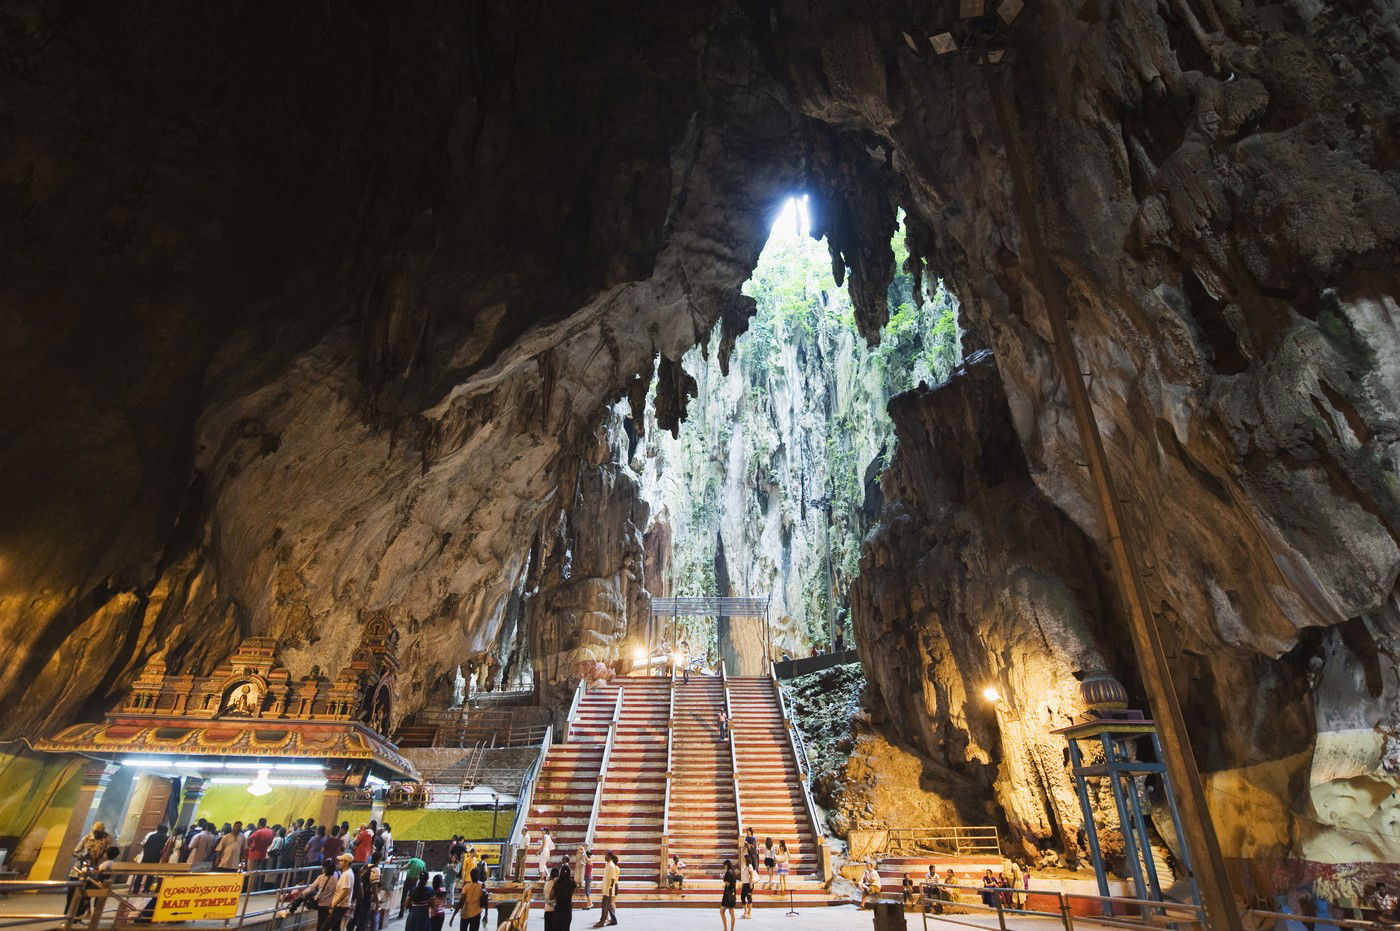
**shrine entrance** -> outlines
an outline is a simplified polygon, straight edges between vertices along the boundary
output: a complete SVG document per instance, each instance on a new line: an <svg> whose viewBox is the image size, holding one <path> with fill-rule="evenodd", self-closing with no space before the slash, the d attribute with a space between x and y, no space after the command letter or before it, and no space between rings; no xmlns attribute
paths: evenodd
<svg viewBox="0 0 1400 931"><path fill-rule="evenodd" d="M124 853L162 823L175 830L203 818L219 823L267 818L269 825L311 816L322 826L336 822L344 792L370 790L380 800L392 785L419 782L417 771L389 739L393 710L397 636L386 622L370 621L348 665L332 679L316 668L296 680L279 660L274 639L257 637L246 639L229 659L207 676L173 675L158 660L147 666L117 710L107 713L102 722L72 725L51 739L36 741L36 749L57 754L79 754L90 760L65 829L46 842L42 861L52 879L67 877L73 849L96 821L102 821Z"/></svg>
<svg viewBox="0 0 1400 931"><path fill-rule="evenodd" d="M690 642L692 667L702 661L708 670L717 673L722 662L730 675L745 676L767 676L773 659L772 636L768 616L769 596L742 597L681 597L652 599L647 635L647 656L654 657L659 650L664 654L674 654L686 636L681 625L681 618L714 619L713 630L703 643Z"/></svg>

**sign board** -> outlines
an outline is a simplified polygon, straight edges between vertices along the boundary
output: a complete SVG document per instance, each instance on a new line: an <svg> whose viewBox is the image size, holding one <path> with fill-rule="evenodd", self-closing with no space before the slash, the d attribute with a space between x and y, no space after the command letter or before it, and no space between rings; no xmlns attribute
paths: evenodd
<svg viewBox="0 0 1400 931"><path fill-rule="evenodd" d="M498 843L478 842L466 841L468 848L474 846L480 859L489 865L500 865L501 849L502 845Z"/></svg>
<svg viewBox="0 0 1400 931"><path fill-rule="evenodd" d="M151 920L158 922L198 920L222 920L236 918L245 880L243 874L204 874L162 877Z"/></svg>

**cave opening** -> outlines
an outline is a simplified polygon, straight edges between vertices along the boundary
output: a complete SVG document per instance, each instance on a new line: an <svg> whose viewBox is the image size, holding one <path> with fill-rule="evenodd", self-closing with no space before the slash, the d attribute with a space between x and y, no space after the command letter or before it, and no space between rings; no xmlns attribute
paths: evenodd
<svg viewBox="0 0 1400 931"><path fill-rule="evenodd" d="M765 246L742 291L756 307L723 372L717 347L706 342L689 350L680 364L696 379L696 395L677 434L657 428L654 403L649 403L644 440L628 443L629 459L650 508L646 576L652 597L768 597L768 629L732 624L727 617L672 618L656 635L660 641L686 642L713 667L724 657L731 668L758 655L797 657L853 644L846 593L859 569L862 539L879 519L879 479L895 441L887 406L891 398L919 385L941 383L961 359L956 300L932 275L919 281L902 267L908 255L902 212L891 243L896 263L888 290L889 319L872 347L859 334L849 284L833 281L830 248L812 214L819 208L809 194L787 196L775 212Z"/></svg>

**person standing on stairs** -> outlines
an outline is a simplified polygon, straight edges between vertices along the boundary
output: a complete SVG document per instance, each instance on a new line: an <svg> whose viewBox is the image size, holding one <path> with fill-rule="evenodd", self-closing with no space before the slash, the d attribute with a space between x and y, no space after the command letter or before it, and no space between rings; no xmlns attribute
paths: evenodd
<svg viewBox="0 0 1400 931"><path fill-rule="evenodd" d="M549 828L542 828L542 834L537 862L541 881L549 876L549 861L555 848L555 842Z"/></svg>
<svg viewBox="0 0 1400 931"><path fill-rule="evenodd" d="M749 863L752 867L756 877L759 861L757 842L752 827L746 828L743 840L745 852L745 861Z"/></svg>
<svg viewBox="0 0 1400 931"><path fill-rule="evenodd" d="M688 642L682 639L679 653L682 670L682 683L688 683L690 676L690 650Z"/></svg>
<svg viewBox="0 0 1400 931"><path fill-rule="evenodd" d="M585 911L593 908L592 893L593 865L591 859L591 851L582 843L576 850L576 864L581 876L583 893L585 904Z"/></svg>
<svg viewBox="0 0 1400 931"><path fill-rule="evenodd" d="M746 856L741 868L740 902L744 908L743 918L752 919L753 895L753 888L756 883L757 873L754 862L750 861Z"/></svg>
<svg viewBox="0 0 1400 931"><path fill-rule="evenodd" d="M773 891L775 887L776 851L771 837L767 837L764 842L763 859L763 864L766 876L765 889Z"/></svg>
<svg viewBox="0 0 1400 931"><path fill-rule="evenodd" d="M719 740L723 741L728 739L728 733L729 723L728 714L722 706L716 713L718 724Z"/></svg>
<svg viewBox="0 0 1400 931"><path fill-rule="evenodd" d="M737 876L729 859L723 861L724 870L722 878L722 894L720 904L720 912L722 927L725 931L735 931L736 925L735 917Z"/></svg>
<svg viewBox="0 0 1400 931"><path fill-rule="evenodd" d="M790 866L790 853L785 839L778 842L778 849L776 855L778 879L778 893L788 891L787 879Z"/></svg>
<svg viewBox="0 0 1400 931"><path fill-rule="evenodd" d="M618 925L615 905L620 879L620 869L617 856L613 851L608 851L605 857L605 865L602 884L602 898L600 920L591 927L598 928L608 925Z"/></svg>

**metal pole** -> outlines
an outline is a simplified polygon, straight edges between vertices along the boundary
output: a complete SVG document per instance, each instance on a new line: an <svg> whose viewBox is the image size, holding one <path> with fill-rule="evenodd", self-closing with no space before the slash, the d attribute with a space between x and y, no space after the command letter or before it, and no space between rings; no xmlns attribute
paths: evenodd
<svg viewBox="0 0 1400 931"><path fill-rule="evenodd" d="M999 73L988 80L1013 185L1013 202L1053 335L1054 356L1069 397L1101 512L1120 594L1126 607L1139 673L1150 700L1165 749L1165 761L1184 816L1184 845L1194 848L1204 865L1197 878L1211 922L1226 931L1244 931L1205 796L1188 732L1137 559L1135 544L1128 543L1128 532L1118 506L1119 499L1068 323L1064 296L1050 276L1048 255L1035 219L1020 138L1013 131Z"/></svg>

